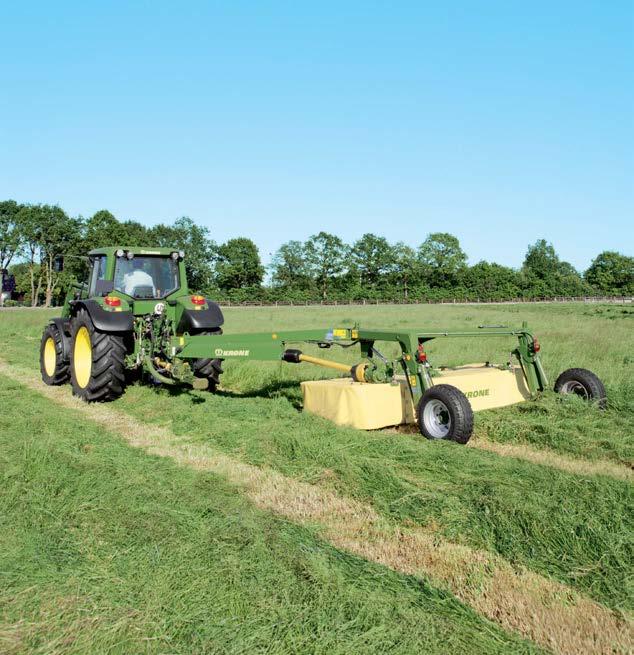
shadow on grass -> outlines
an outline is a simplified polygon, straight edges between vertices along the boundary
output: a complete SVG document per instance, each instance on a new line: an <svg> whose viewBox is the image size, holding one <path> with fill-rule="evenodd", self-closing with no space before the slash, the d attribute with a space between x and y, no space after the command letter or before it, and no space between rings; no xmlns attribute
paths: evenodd
<svg viewBox="0 0 634 655"><path fill-rule="evenodd" d="M270 399L282 397L287 399L292 406L298 411L301 411L303 406L301 396L298 392L299 382L291 380L281 380L272 382L260 388L244 392L237 392L227 389L220 389L213 393L214 396L229 398L266 398ZM189 396L192 404L203 404L206 402L205 393L212 393L193 389L185 385L171 386L156 383L147 385L153 390L155 394L166 394L171 397L178 397L184 394Z"/></svg>

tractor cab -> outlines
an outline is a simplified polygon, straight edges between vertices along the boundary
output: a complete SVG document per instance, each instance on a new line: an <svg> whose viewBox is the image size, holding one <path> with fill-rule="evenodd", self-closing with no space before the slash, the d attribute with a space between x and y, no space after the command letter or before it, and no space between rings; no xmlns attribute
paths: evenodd
<svg viewBox="0 0 634 655"><path fill-rule="evenodd" d="M130 300L161 300L179 291L187 292L186 274L183 262L184 252L164 248L152 249L119 248L94 250L89 253L91 267L88 288L88 297L105 296L112 292L122 294Z"/></svg>

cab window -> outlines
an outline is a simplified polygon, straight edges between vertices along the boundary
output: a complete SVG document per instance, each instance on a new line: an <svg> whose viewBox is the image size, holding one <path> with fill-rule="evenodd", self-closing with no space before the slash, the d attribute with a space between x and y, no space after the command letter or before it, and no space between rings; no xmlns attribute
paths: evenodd
<svg viewBox="0 0 634 655"><path fill-rule="evenodd" d="M179 284L178 262L170 257L148 256L136 256L131 259L125 257L117 258L116 263L114 281L114 288L123 293L137 299L152 299L163 298L178 288Z"/></svg>
<svg viewBox="0 0 634 655"><path fill-rule="evenodd" d="M98 256L94 258L89 291L89 296L102 295L106 273L106 266L107 260L105 256Z"/></svg>

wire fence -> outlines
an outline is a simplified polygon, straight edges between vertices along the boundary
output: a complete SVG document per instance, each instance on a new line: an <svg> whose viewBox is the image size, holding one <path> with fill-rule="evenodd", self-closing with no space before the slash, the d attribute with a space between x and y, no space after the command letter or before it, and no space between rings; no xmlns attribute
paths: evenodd
<svg viewBox="0 0 634 655"><path fill-rule="evenodd" d="M395 299L327 300L316 301L312 300L292 301L245 301L215 300L221 307L295 307L318 306L360 306L393 305L494 305L552 303L574 303L634 305L634 296L583 296L579 297L565 296L556 297L530 298L514 298L502 300L485 299L481 298L474 299L458 298L436 299ZM0 309L31 309L42 308L42 304L36 307L11 301L10 305L0 306Z"/></svg>
<svg viewBox="0 0 634 655"><path fill-rule="evenodd" d="M394 299L390 300L370 299L355 300L287 301L245 301L215 300L220 305L226 307L276 307L335 306L400 305L482 305L548 303L600 303L621 304L625 305L634 303L634 296L585 296L581 297L560 296L548 298L514 298L502 300L453 298L443 299Z"/></svg>

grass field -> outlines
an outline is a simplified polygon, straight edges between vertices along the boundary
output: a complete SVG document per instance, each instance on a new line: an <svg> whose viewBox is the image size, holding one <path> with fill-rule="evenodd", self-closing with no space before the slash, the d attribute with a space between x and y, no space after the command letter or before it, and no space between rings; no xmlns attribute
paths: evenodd
<svg viewBox="0 0 634 655"><path fill-rule="evenodd" d="M561 370L574 366L590 368L604 380L610 400L605 413L547 392L540 401L477 414L473 447L427 442L409 431L366 432L336 426L302 412L298 380L324 376L322 370L271 363L226 363L222 390L217 396L133 385L120 400L97 409L71 400L69 387L51 390L38 383L38 340L50 310L11 310L0 313L0 395L3 409L0 419L0 575L0 653L131 653L462 652L627 652L632 646L632 464L634 460L634 309L615 306L496 306L233 308L226 310L226 333L311 328L358 321L368 327L466 328L479 324L519 324L526 319L542 343L544 365L552 382ZM444 340L427 349L435 364L506 360L512 340Z"/></svg>

